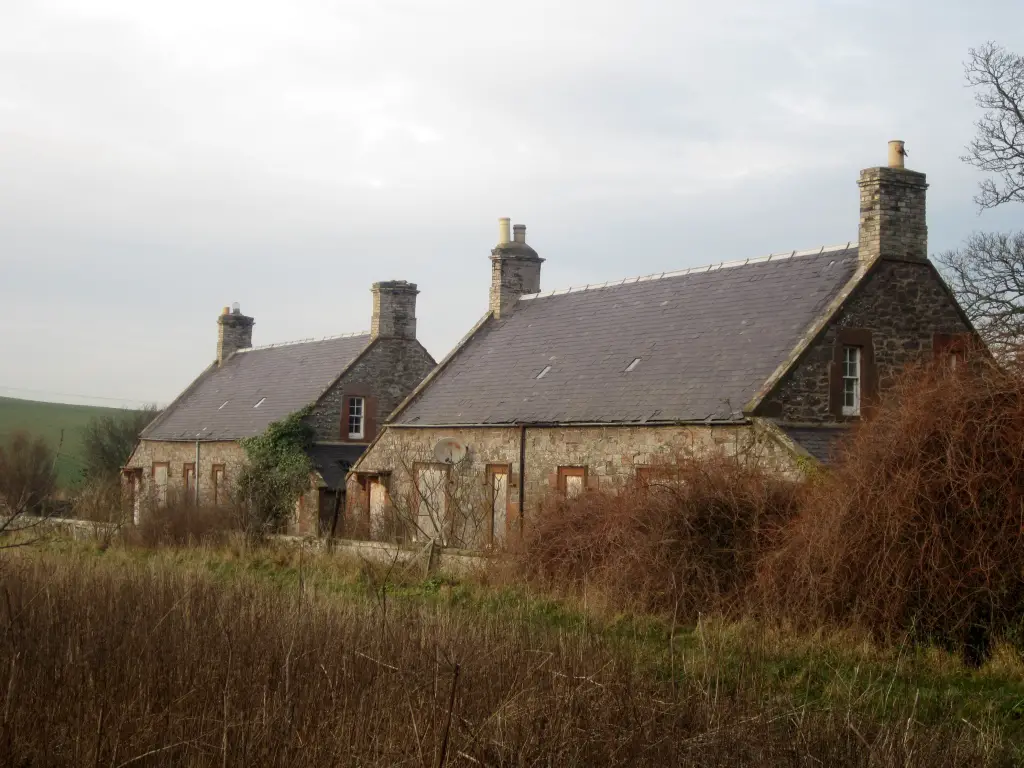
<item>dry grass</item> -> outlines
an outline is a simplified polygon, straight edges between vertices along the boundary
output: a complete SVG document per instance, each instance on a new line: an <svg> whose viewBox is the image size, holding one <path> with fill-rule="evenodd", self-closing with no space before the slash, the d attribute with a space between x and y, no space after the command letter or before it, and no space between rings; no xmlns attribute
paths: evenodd
<svg viewBox="0 0 1024 768"><path fill-rule="evenodd" d="M0 752L19 765L578 765L1012 765L1003 711L963 710L972 697L949 701L949 692L967 685L1005 687L1007 674L1021 676L1011 657L1000 660L1007 667L965 679L963 670L940 671L953 661L907 656L893 668L887 651L837 638L807 638L803 648L751 625L703 623L685 632L640 622L599 625L546 601L439 580L381 588L358 564L290 552L111 548L99 555L79 545L60 545L61 551L18 550L4 560L0 667L5 698L0 726ZM924 681L904 677L917 664L941 680L914 697L907 689Z"/></svg>

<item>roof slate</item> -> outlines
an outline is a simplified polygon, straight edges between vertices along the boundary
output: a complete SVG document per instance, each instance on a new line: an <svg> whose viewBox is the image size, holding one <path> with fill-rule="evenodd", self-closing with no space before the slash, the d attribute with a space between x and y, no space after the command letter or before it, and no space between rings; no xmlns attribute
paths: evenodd
<svg viewBox="0 0 1024 768"><path fill-rule="evenodd" d="M857 247L846 247L653 278L642 278L602 287L523 298L505 319L488 319L442 371L393 419L398 425L444 425L533 423L626 423L740 420L743 408L858 269ZM625 371L636 358L640 358L633 371Z"/></svg>
<svg viewBox="0 0 1024 768"><path fill-rule="evenodd" d="M349 445L315 444L307 452L315 467L320 474L328 488L334 489L343 488L348 470L362 454L365 450L366 445Z"/></svg>
<svg viewBox="0 0 1024 768"><path fill-rule="evenodd" d="M779 426L791 440L805 449L810 455L823 464L830 464L836 457L836 452L839 440L849 433L849 429L844 427L792 427L784 425Z"/></svg>
<svg viewBox="0 0 1024 768"><path fill-rule="evenodd" d="M370 334L318 340L237 351L220 366L212 365L155 421L142 432L141 438L151 440L234 440L259 434L270 424L314 402L370 343Z"/></svg>

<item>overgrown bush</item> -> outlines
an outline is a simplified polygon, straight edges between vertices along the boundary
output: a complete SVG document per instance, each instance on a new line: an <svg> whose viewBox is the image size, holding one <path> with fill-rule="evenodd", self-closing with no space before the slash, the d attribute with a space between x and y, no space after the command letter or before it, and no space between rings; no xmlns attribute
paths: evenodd
<svg viewBox="0 0 1024 768"><path fill-rule="evenodd" d="M298 497L309 488L313 467L307 452L313 441L313 429L305 420L310 411L306 408L268 426L263 433L240 441L247 458L236 481L235 490L239 507L245 510L243 526L249 536L257 538L268 533L281 531L294 513Z"/></svg>
<svg viewBox="0 0 1024 768"><path fill-rule="evenodd" d="M132 529L125 529L124 533L132 542L149 547L213 544L224 543L230 532L239 529L241 520L235 510L221 507L196 505L187 499L172 493L165 506L155 506L142 515L140 523Z"/></svg>
<svg viewBox="0 0 1024 768"><path fill-rule="evenodd" d="M916 367L906 372L887 401L853 433L836 466L815 483L798 518L790 525L779 551L765 560L760 583L766 606L805 626L831 622L861 625L883 638L910 636L963 649L971 660L983 657L995 635L1020 636L1024 610L1024 377L977 360L971 367Z"/></svg>
<svg viewBox="0 0 1024 768"><path fill-rule="evenodd" d="M23 514L42 514L46 503L56 488L55 453L42 437L32 438L26 431L17 431L11 435L4 445L0 445L0 518Z"/></svg>
<svg viewBox="0 0 1024 768"><path fill-rule="evenodd" d="M659 478L616 491L590 491L575 499L553 495L527 528L526 538L516 561L518 573L536 582L587 591L595 598L609 601L612 606L673 613L681 619L695 618L699 612L734 610L754 577L759 559L776 540L780 527L795 514L799 495L797 484L766 472L738 458L721 455L707 459L681 458Z"/></svg>

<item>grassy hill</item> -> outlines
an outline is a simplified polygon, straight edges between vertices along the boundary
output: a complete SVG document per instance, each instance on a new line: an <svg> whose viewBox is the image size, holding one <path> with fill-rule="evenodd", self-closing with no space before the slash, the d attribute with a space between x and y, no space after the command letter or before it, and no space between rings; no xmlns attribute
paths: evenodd
<svg viewBox="0 0 1024 768"><path fill-rule="evenodd" d="M42 436L55 450L60 442L63 429L63 443L57 463L58 481L62 488L72 487L80 478L82 467L82 440L84 427L94 416L115 412L120 409L91 406L44 402L0 397L0 443L4 443L12 432L24 430L35 436Z"/></svg>

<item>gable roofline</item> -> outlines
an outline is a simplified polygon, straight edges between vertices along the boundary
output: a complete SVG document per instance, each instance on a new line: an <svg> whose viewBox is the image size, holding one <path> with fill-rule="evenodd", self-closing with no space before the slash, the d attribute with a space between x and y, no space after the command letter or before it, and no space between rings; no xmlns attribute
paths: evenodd
<svg viewBox="0 0 1024 768"><path fill-rule="evenodd" d="M940 286L950 299L958 315L969 330L977 336L977 331L955 297L954 293L931 260L922 261L891 258L877 258L867 265L861 265L843 288L826 308L810 330L759 389L743 409L744 414L751 415L772 392L779 386L783 378L799 364L810 347L820 336L879 267L882 262L895 262L926 266L937 279Z"/></svg>
<svg viewBox="0 0 1024 768"><path fill-rule="evenodd" d="M384 424L372 441L367 445L365 450L352 466L350 472L357 471L364 458L382 438L390 426L390 422L415 400L423 390L456 356L469 342L493 315L492 311L487 311L477 322L460 340L456 345L392 412L385 419Z"/></svg>
<svg viewBox="0 0 1024 768"><path fill-rule="evenodd" d="M310 337L297 340L283 342L279 342L256 346L248 347L236 350L233 354L244 354L256 351L313 343L336 340L346 338L354 338L362 336L370 336L371 331L366 330L362 331L332 335L321 337Z"/></svg>
<svg viewBox="0 0 1024 768"><path fill-rule="evenodd" d="M808 256L815 256L831 252L841 252L857 247L857 241L851 241L844 244L834 245L802 250L796 250L770 254L765 256L721 262L677 270L620 279L597 284L590 284L519 296L519 302L554 296L615 287L650 281L734 268L755 264L764 263Z"/></svg>
<svg viewBox="0 0 1024 768"><path fill-rule="evenodd" d="M140 442L150 440L157 442L238 442L234 439L184 438L151 438L147 436L170 416L183 400L194 391L207 376L221 367L216 360L209 365L154 419L140 432L136 446L128 460L133 457ZM369 331L341 334L319 338L310 338L237 349L222 362L226 363L238 355L247 354L254 351L259 351L346 338L352 338L369 335ZM371 340L348 366L342 372L347 371L356 360L360 359L376 340ZM317 403L324 395L324 390L311 403ZM340 373L331 386L341 377Z"/></svg>
<svg viewBox="0 0 1024 768"><path fill-rule="evenodd" d="M367 353L376 346L380 339L377 337L370 340L363 348L330 382L317 396L312 402L314 406L319 403L326 395L344 376L358 361L362 360ZM355 335L348 335L331 338L345 338L352 337ZM359 336L364 334L355 334Z"/></svg>

